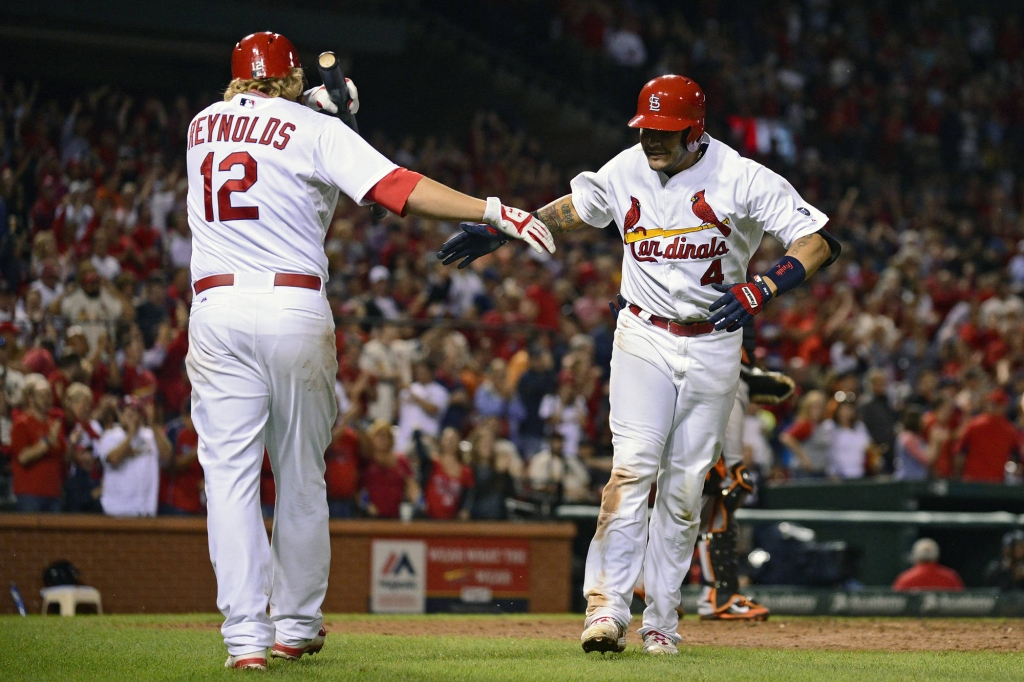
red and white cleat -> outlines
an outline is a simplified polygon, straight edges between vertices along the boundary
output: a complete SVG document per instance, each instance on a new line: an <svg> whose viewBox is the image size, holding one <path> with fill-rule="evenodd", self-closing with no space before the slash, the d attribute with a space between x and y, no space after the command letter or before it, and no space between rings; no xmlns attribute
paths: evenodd
<svg viewBox="0 0 1024 682"><path fill-rule="evenodd" d="M581 639L582 647L585 653L596 652L604 653L609 652L617 653L624 651L626 647L625 628L609 616L602 616L594 619L582 634Z"/></svg>
<svg viewBox="0 0 1024 682"><path fill-rule="evenodd" d="M673 639L661 632L656 630L652 630L643 635L643 653L650 655L676 655L679 653L676 645Z"/></svg>
<svg viewBox="0 0 1024 682"><path fill-rule="evenodd" d="M267 671L267 656L265 651L263 652L257 652L235 656L229 655L225 663L225 667L230 669L251 670L258 670Z"/></svg>
<svg viewBox="0 0 1024 682"><path fill-rule="evenodd" d="M325 628L321 628L317 636L310 640L306 640L305 643L299 646L287 646L276 641L270 653L271 657L289 660L296 660L305 655L311 655L320 652L324 645L326 634Z"/></svg>

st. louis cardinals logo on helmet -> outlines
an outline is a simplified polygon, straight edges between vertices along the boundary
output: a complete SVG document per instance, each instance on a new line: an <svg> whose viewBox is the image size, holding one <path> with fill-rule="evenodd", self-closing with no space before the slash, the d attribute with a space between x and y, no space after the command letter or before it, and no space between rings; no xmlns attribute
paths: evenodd
<svg viewBox="0 0 1024 682"><path fill-rule="evenodd" d="M657 94L651 94L649 100L649 110L653 112L660 111L661 106L660 99Z"/></svg>

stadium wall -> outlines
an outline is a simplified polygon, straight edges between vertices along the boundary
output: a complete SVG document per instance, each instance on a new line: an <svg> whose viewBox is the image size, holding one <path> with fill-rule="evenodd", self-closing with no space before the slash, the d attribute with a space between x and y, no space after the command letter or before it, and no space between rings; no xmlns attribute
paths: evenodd
<svg viewBox="0 0 1024 682"><path fill-rule="evenodd" d="M324 610L330 612L367 612L370 606L374 546L424 545L430 558L436 551L457 563L437 567L417 565L416 570L426 573L427 610L505 610L504 605L531 612L567 612L570 607L572 541L576 531L571 523L466 523L371 521L331 521L332 564ZM81 582L101 591L105 613L179 613L216 611L216 584L208 552L205 518L120 519L87 515L0 514L0 585L18 585L30 613L40 613L43 568L65 558L79 569ZM520 592L504 594L496 584L492 600L480 599L481 587L473 582L474 576L510 578L509 590L520 586ZM6 599L0 613L15 613L13 601ZM460 599L459 587L468 588L476 599ZM438 581L452 581L451 590L439 589ZM481 566L493 555L501 565ZM503 563L502 547L514 561ZM463 566L461 548L470 548Z"/></svg>

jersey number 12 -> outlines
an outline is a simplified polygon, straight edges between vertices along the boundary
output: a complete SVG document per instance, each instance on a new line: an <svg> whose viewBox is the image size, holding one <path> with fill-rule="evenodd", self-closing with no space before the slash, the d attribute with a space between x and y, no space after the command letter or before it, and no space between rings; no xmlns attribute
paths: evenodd
<svg viewBox="0 0 1024 682"><path fill-rule="evenodd" d="M217 191L217 203L220 222L236 220L251 220L259 218L259 208L255 206L234 206L231 202L231 194L237 192L244 193L257 182L257 161L247 152L233 152L224 158L217 167L220 172L230 171L234 166L241 165L244 169L244 177L225 181ZM203 160L200 170L203 177L203 187L205 214L206 222L215 221L212 184L214 155L211 151Z"/></svg>

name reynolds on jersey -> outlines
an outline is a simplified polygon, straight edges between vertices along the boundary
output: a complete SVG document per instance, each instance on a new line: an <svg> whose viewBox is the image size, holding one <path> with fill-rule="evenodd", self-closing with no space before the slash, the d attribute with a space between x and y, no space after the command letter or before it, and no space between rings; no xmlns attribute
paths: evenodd
<svg viewBox="0 0 1024 682"><path fill-rule="evenodd" d="M216 142L240 142L270 146L280 150L285 149L291 138L291 133L297 129L292 122L284 122L273 116L261 122L261 116L241 116L222 114L212 114L197 118L191 123L188 134L188 150L197 144Z"/></svg>

